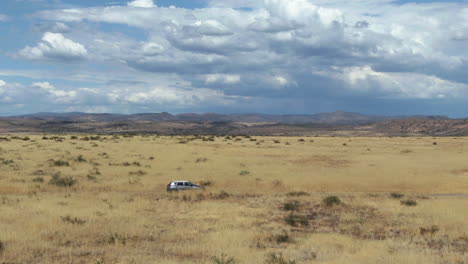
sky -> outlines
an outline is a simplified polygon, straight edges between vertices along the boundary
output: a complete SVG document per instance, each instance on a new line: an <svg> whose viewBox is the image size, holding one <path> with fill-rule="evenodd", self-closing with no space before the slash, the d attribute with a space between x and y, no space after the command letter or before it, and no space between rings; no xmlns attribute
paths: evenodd
<svg viewBox="0 0 468 264"><path fill-rule="evenodd" d="M322 112L344 111L384 115L447 115L453 117L468 117L468 0L438 1L412 0L0 0L0 115L17 115L41 112L141 113L158 112L183 113L195 112L293 114L310 114Z"/></svg>

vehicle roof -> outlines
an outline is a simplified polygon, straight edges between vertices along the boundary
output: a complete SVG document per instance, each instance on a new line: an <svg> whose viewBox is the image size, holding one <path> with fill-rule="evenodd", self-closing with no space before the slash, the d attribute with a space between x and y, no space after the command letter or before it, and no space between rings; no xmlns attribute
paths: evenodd
<svg viewBox="0 0 468 264"><path fill-rule="evenodd" d="M171 183L180 182L191 182L189 181L171 181Z"/></svg>

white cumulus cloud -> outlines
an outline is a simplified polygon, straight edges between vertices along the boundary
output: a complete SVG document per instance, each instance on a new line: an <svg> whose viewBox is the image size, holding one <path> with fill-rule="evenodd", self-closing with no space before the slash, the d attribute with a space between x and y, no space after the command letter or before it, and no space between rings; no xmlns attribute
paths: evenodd
<svg viewBox="0 0 468 264"><path fill-rule="evenodd" d="M133 7L151 8L156 7L155 2L154 4L153 0L134 0L130 2L129 1L128 6Z"/></svg>
<svg viewBox="0 0 468 264"><path fill-rule="evenodd" d="M87 50L83 45L72 40L65 38L61 33L57 33L45 32L40 42L36 46L32 47L28 46L19 51L19 56L29 59L37 60L46 59L50 60L69 61L80 60L85 58L88 54Z"/></svg>

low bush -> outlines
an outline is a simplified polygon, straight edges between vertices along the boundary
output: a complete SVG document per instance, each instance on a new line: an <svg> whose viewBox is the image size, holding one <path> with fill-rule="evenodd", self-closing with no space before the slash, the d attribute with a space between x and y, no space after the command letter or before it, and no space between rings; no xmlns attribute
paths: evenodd
<svg viewBox="0 0 468 264"><path fill-rule="evenodd" d="M418 203L414 200L409 199L407 200L402 200L401 203L402 205L409 206L416 206L417 204Z"/></svg>
<svg viewBox="0 0 468 264"><path fill-rule="evenodd" d="M71 166L70 165L68 161L59 160L57 160L53 162L53 165L57 167Z"/></svg>
<svg viewBox="0 0 468 264"><path fill-rule="evenodd" d="M75 217L71 217L70 215L65 215L67 216L62 216L60 217L62 221L68 223L73 224L82 225L86 223L86 220Z"/></svg>
<svg viewBox="0 0 468 264"><path fill-rule="evenodd" d="M61 187L70 187L76 184L78 182L74 178L70 176L64 177L61 176L60 173L55 173L57 174L54 174L49 182L49 184L55 185Z"/></svg>
<svg viewBox="0 0 468 264"><path fill-rule="evenodd" d="M428 228L420 227L420 234L423 235L430 234L431 236L438 232L441 229L436 225L434 225Z"/></svg>
<svg viewBox="0 0 468 264"><path fill-rule="evenodd" d="M404 195L404 194L394 192L390 194L391 198L398 199L402 198Z"/></svg>
<svg viewBox="0 0 468 264"><path fill-rule="evenodd" d="M249 175L251 173L249 171L245 170L241 170L239 173L240 177L241 176Z"/></svg>
<svg viewBox="0 0 468 264"><path fill-rule="evenodd" d="M323 199L323 202L326 206L331 207L335 205L337 205L341 204L341 199L340 201L339 197L333 195L331 196L327 196L327 197Z"/></svg>
<svg viewBox="0 0 468 264"><path fill-rule="evenodd" d="M295 211L299 209L300 207L300 203L297 201L289 201L291 202L286 202L283 206L283 210L288 211Z"/></svg>
<svg viewBox="0 0 468 264"><path fill-rule="evenodd" d="M42 177L36 177L31 181L38 183L43 183L44 182L44 178Z"/></svg>
<svg viewBox="0 0 468 264"><path fill-rule="evenodd" d="M285 219L285 222L289 225L293 226L294 227L302 226L304 227L309 225L309 221L308 221L307 217L293 214L294 213L290 213Z"/></svg>
<svg viewBox="0 0 468 264"><path fill-rule="evenodd" d="M289 196L295 196L297 197L302 196L306 196L310 195L306 192L300 191L296 191L298 192L290 192L286 194Z"/></svg>
<svg viewBox="0 0 468 264"><path fill-rule="evenodd" d="M219 256L214 256L211 258L214 264L233 264L238 263L236 259L233 257L229 257L225 254L224 253Z"/></svg>
<svg viewBox="0 0 468 264"><path fill-rule="evenodd" d="M291 238L287 232L283 232L285 233L277 235L274 236L274 240L279 244L283 243L287 243L291 242Z"/></svg>
<svg viewBox="0 0 468 264"><path fill-rule="evenodd" d="M267 255L265 262L267 264L295 264L298 263L294 260L286 259L284 258L282 253L279 253L269 252Z"/></svg>
<svg viewBox="0 0 468 264"><path fill-rule="evenodd" d="M80 154L80 155L77 156L76 161L79 162L87 162L87 161L84 157L84 156Z"/></svg>
<svg viewBox="0 0 468 264"><path fill-rule="evenodd" d="M107 243L110 244L115 245L119 244L126 245L128 241L128 237L126 235L122 235L117 233L112 233L114 234L109 235L107 239Z"/></svg>

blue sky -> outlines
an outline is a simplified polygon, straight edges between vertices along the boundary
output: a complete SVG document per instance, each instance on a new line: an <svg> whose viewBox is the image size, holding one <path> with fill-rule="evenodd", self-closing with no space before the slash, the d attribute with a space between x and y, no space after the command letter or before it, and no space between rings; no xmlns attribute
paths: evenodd
<svg viewBox="0 0 468 264"><path fill-rule="evenodd" d="M0 115L12 115L39 112L67 112L71 111L129 113L168 111L174 113L193 112L303 114L341 110L373 114L395 115L436 114L467 118L468 81L468 1L378 0L157 0L2 0L0 6Z"/></svg>

